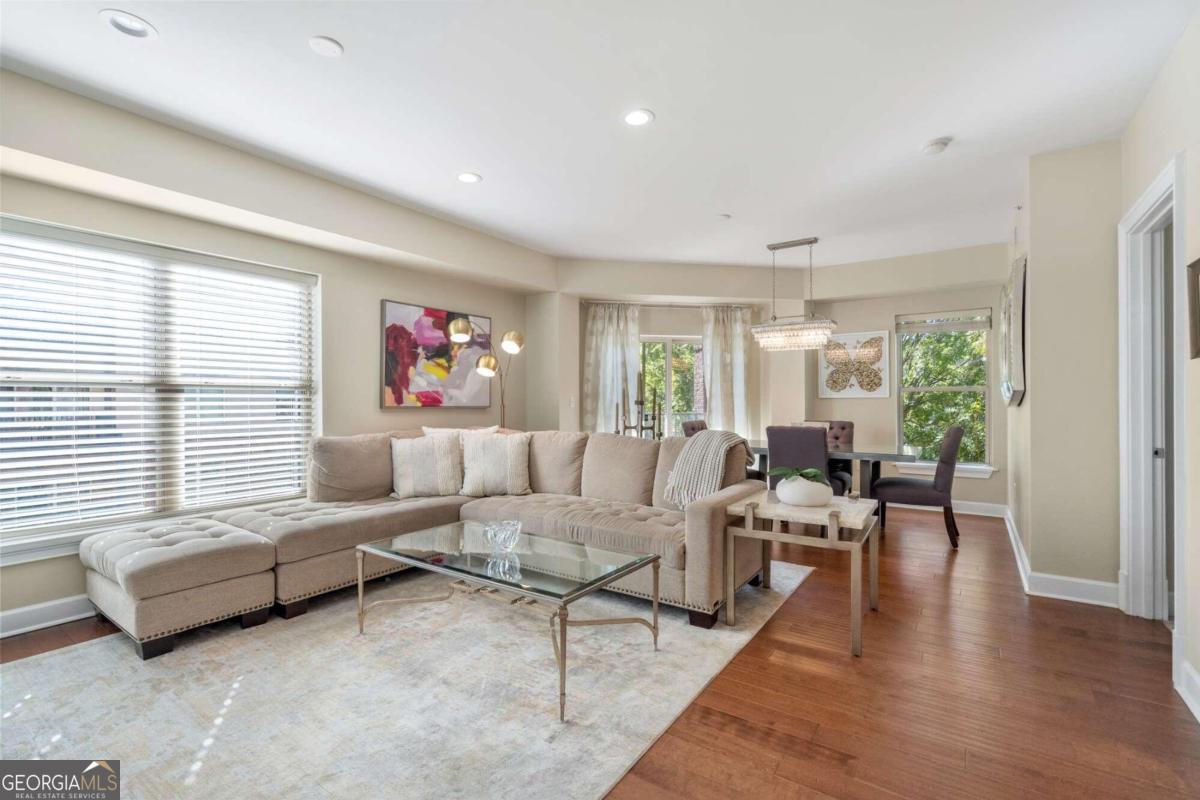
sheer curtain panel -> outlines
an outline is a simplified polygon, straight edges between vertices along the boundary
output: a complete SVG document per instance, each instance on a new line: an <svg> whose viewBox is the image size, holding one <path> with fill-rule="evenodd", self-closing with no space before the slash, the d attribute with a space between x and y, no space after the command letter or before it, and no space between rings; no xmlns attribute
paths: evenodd
<svg viewBox="0 0 1200 800"><path fill-rule="evenodd" d="M706 394L706 421L709 428L736 432L743 436L749 436L748 402L747 398L748 376L747 367L750 343L750 309L746 307L712 306L703 308L703 376Z"/></svg>
<svg viewBox="0 0 1200 800"><path fill-rule="evenodd" d="M618 407L628 409L631 419L635 412L634 402L637 388L637 376L640 366L639 307L634 304L589 304L587 311L584 377L584 426L588 431L615 432L620 422Z"/></svg>

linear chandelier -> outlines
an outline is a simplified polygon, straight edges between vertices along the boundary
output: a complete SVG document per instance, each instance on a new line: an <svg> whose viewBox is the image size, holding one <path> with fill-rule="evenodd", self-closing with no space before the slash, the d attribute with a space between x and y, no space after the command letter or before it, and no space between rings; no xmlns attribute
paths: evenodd
<svg viewBox="0 0 1200 800"><path fill-rule="evenodd" d="M807 297L804 301L804 309L809 311L812 301L813 246L818 242L817 236L803 239L775 243L766 245L772 256L772 296L770 321L751 326L751 331L758 345L765 351L813 350L824 348L836 327L836 321L814 316L808 313L780 318L776 314L776 251L801 246L809 247L809 283Z"/></svg>

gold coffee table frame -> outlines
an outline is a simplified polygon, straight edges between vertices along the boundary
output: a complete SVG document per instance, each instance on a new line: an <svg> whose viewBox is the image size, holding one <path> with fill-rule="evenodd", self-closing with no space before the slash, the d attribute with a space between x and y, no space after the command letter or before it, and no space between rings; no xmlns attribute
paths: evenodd
<svg viewBox="0 0 1200 800"><path fill-rule="evenodd" d="M366 615L374 607L395 604L411 604L447 601L459 591L504 599L509 606L549 605L554 609L549 618L550 634L559 673L559 692L560 722L565 722L567 645L567 627L624 624L644 625L652 634L654 650L658 651L659 621L659 588L660 556L644 555L642 560L615 570L602 578L560 598L477 575L471 575L414 557L370 548L374 542L356 546L357 572L357 618L359 635L363 634ZM568 610L570 603L587 596L646 566L652 567L652 619L648 620L638 617L590 619L571 619ZM364 605L364 557L366 553L400 562L404 564L455 578L449 585L446 593L412 598L393 598L378 600Z"/></svg>

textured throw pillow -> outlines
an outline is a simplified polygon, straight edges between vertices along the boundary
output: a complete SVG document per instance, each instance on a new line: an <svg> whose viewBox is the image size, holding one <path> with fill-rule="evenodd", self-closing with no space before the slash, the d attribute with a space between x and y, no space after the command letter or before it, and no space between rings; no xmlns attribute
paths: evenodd
<svg viewBox="0 0 1200 800"><path fill-rule="evenodd" d="M476 497L503 495L522 495L531 493L529 478L529 455L530 433L505 434L469 431L462 434L464 475L461 494Z"/></svg>
<svg viewBox="0 0 1200 800"><path fill-rule="evenodd" d="M391 439L393 481L393 492L391 496L398 499L426 496L442 496L459 494L462 488L462 452L458 437L454 435L434 435L408 439Z"/></svg>
<svg viewBox="0 0 1200 800"><path fill-rule="evenodd" d="M441 428L422 426L422 430L425 436L442 435L452 435L459 437L464 433L470 432L475 433L496 433L499 428L498 424L492 426L472 429L452 428Z"/></svg>

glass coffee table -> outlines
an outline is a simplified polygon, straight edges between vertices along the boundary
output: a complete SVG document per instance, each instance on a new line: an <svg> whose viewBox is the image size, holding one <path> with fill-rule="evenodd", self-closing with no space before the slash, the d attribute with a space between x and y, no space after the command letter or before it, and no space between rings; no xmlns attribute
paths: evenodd
<svg viewBox="0 0 1200 800"><path fill-rule="evenodd" d="M359 635L363 633L366 614L378 605L447 601L457 592L483 593L503 598L512 606L549 605L553 610L549 618L551 639L559 672L560 721L565 721L567 641L568 626L638 624L649 628L657 651L660 559L658 555L620 553L587 545L524 533L517 522L488 523L472 521L460 521L356 546L358 603L357 608ZM652 570L652 620L633 617L594 619L570 619L568 605L648 565ZM378 600L364 605L364 556L368 554L389 559L414 567L454 578L446 593L431 596Z"/></svg>

